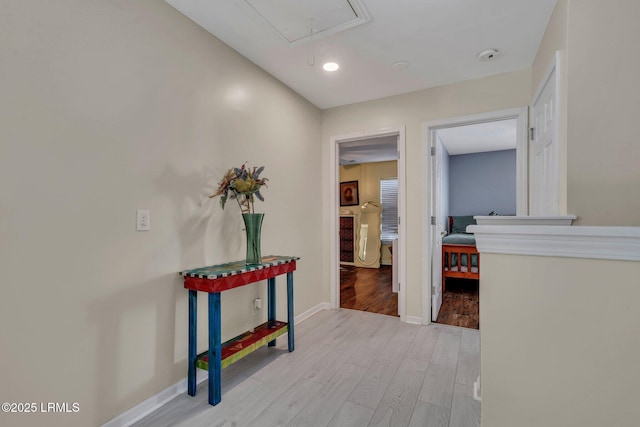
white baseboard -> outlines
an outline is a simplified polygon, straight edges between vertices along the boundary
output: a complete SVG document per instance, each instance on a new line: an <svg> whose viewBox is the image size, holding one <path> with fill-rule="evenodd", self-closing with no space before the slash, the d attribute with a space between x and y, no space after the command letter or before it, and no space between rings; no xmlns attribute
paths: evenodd
<svg viewBox="0 0 640 427"><path fill-rule="evenodd" d="M187 391L187 377L157 394L149 398L123 413L102 425L102 427L127 427L131 425L163 405L177 396ZM208 372L200 369L196 369L196 383L199 384L208 379Z"/></svg>
<svg viewBox="0 0 640 427"><path fill-rule="evenodd" d="M131 425L163 405L177 396L187 391L187 377L137 405L102 425L102 427L127 427ZM330 303L321 303L296 316L294 321L296 325L315 314L330 307ZM208 372L200 369L196 369L196 383L199 384L208 379Z"/></svg>
<svg viewBox="0 0 640 427"><path fill-rule="evenodd" d="M407 323L420 325L424 324L422 322L422 318L417 316L409 316L407 315L405 319L406 324Z"/></svg>
<svg viewBox="0 0 640 427"><path fill-rule="evenodd" d="M295 324L297 324L303 321L317 313L323 310L330 309L330 303L325 302L317 305L296 316L295 317Z"/></svg>

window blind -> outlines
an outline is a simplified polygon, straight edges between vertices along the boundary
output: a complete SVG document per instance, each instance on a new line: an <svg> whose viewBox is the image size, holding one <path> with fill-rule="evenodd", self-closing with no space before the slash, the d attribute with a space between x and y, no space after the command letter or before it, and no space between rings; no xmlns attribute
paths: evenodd
<svg viewBox="0 0 640 427"><path fill-rule="evenodd" d="M396 239L398 238L398 191L397 178L392 178L388 179L380 179L380 197L382 208L382 227L381 240L385 241Z"/></svg>

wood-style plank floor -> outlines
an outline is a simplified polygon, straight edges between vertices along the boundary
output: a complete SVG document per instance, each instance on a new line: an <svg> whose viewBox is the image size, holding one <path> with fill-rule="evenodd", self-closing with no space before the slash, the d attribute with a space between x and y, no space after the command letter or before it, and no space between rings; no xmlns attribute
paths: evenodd
<svg viewBox="0 0 640 427"><path fill-rule="evenodd" d="M353 309L394 316L398 316L398 297L397 293L392 292L392 266L382 266L379 268L364 268L345 265L340 265L340 304L341 308Z"/></svg>
<svg viewBox="0 0 640 427"><path fill-rule="evenodd" d="M352 310L339 309L323 311L296 325L296 351L288 353L286 336L279 338L276 347L264 347L222 371L222 402L216 406L208 406L206 382L200 383L196 397L181 394L133 425L158 427L165 426L258 426L262 427L285 426L321 427L326 426L471 427L480 425L480 403L472 399L472 388L479 371L479 331L435 324L425 326L403 323L397 318Z"/></svg>
<svg viewBox="0 0 640 427"><path fill-rule="evenodd" d="M445 294L443 294L443 301L436 322L449 325L477 329L479 329L479 281L467 279L451 279L447 279Z"/></svg>

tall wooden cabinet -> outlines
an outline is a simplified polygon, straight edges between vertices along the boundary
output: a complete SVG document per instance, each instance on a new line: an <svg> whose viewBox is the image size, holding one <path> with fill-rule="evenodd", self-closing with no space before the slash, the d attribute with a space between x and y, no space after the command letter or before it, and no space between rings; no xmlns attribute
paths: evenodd
<svg viewBox="0 0 640 427"><path fill-rule="evenodd" d="M354 263L355 249L355 217L352 215L341 215L340 218L339 232L340 254L340 262L352 264Z"/></svg>

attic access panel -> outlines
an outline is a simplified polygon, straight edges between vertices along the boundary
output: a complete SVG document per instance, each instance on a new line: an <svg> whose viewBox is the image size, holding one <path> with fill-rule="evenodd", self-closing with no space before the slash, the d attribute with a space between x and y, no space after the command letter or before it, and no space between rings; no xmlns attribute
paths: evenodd
<svg viewBox="0 0 640 427"><path fill-rule="evenodd" d="M245 0L247 4L259 14L289 46L295 46L333 34L369 22L369 15L360 0Z"/></svg>

